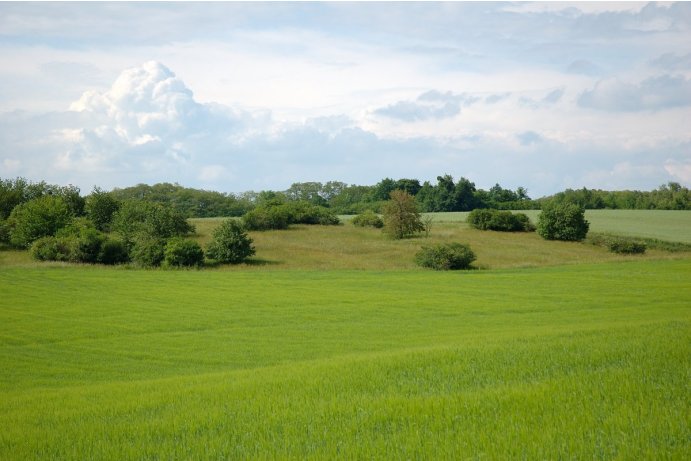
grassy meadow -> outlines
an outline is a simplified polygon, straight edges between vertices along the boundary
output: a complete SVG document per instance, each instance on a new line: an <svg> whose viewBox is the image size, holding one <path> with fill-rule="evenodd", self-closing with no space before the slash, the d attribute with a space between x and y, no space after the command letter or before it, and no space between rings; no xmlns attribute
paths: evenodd
<svg viewBox="0 0 691 461"><path fill-rule="evenodd" d="M649 251L643 256L619 256L587 243L546 242L535 235L473 231L454 216L437 216L430 237L391 242L371 228L302 226L286 231L252 233L258 252L251 264L198 270L155 270L32 262L21 252L0 250L0 460L95 459L685 459L691 458L691 258L688 252ZM412 266L412 255L422 245L445 241L468 242L478 255L477 270L453 273L424 270ZM219 220L194 220L202 244ZM686 216L668 228L686 226Z"/></svg>

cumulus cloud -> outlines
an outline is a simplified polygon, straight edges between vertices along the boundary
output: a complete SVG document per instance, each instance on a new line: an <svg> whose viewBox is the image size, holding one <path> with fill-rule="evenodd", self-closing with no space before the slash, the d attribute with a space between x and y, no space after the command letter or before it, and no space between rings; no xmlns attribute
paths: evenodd
<svg viewBox="0 0 691 461"><path fill-rule="evenodd" d="M674 53L666 53L650 61L651 65L670 71L678 71L691 69L691 52L685 55L679 56Z"/></svg>
<svg viewBox="0 0 691 461"><path fill-rule="evenodd" d="M431 90L420 95L413 101L400 101L385 107L377 109L373 112L377 115L408 122L411 122L423 120L453 118L460 113L463 106L470 106L481 100L479 97L464 93L458 94L449 91L444 93L435 90Z"/></svg>
<svg viewBox="0 0 691 461"><path fill-rule="evenodd" d="M616 111L631 112L649 110L660 110L691 105L691 80L687 79L681 75L663 75L647 79L637 84L623 82L617 79L608 79L599 81L593 88L582 93L578 99L578 104L583 107L609 111Z"/></svg>

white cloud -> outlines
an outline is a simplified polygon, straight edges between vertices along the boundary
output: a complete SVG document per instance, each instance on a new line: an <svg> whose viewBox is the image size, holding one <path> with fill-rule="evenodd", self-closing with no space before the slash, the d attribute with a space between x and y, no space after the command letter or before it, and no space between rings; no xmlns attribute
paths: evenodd
<svg viewBox="0 0 691 461"><path fill-rule="evenodd" d="M623 82L617 79L600 80L593 89L585 91L578 99L579 104L583 107L609 111L630 111L657 110L669 108L691 106L691 80L681 75L663 75L649 78L637 84Z"/></svg>

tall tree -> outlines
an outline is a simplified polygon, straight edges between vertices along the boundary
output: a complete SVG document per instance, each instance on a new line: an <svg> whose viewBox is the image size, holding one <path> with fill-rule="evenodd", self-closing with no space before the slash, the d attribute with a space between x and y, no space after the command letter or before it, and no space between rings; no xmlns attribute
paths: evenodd
<svg viewBox="0 0 691 461"><path fill-rule="evenodd" d="M390 200L384 203L382 208L384 225L384 232L388 234L391 238L400 239L412 236L425 230L415 199L413 196L402 190L397 189L390 192Z"/></svg>

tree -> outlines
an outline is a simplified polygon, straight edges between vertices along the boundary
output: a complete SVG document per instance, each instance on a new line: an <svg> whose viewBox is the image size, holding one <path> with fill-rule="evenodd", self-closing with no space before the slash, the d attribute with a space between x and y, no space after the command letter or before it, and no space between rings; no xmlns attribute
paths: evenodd
<svg viewBox="0 0 691 461"><path fill-rule="evenodd" d="M10 241L13 245L26 248L34 241L45 236L53 236L60 229L66 226L72 220L72 213L63 198L50 195L45 195L16 206L9 217Z"/></svg>
<svg viewBox="0 0 691 461"><path fill-rule="evenodd" d="M207 257L222 263L239 264L249 257L255 254L255 249L252 244L253 240L248 236L243 226L235 220L231 219L227 219L219 226L214 230L211 241L206 250Z"/></svg>
<svg viewBox="0 0 691 461"><path fill-rule="evenodd" d="M580 241L585 238L589 229L589 223L585 219L585 210L583 207L573 203L549 203L544 206L538 218L537 233L546 239L551 240Z"/></svg>
<svg viewBox="0 0 691 461"><path fill-rule="evenodd" d="M108 193L97 187L94 187L93 191L86 199L85 209L87 216L95 225L100 231L109 231L113 217L120 207L120 202L113 197L112 194Z"/></svg>
<svg viewBox="0 0 691 461"><path fill-rule="evenodd" d="M390 194L390 200L384 203L382 208L384 225L384 232L388 234L391 238L400 239L412 236L425 230L425 227L421 220L414 197L403 190L393 190Z"/></svg>
<svg viewBox="0 0 691 461"><path fill-rule="evenodd" d="M123 203L119 210L114 214L112 226L114 231L118 232L129 249L133 246L135 238L141 234L154 238L166 239L172 237L188 235L194 231L194 227L188 223L185 216L168 206L158 203L135 200L131 200Z"/></svg>

